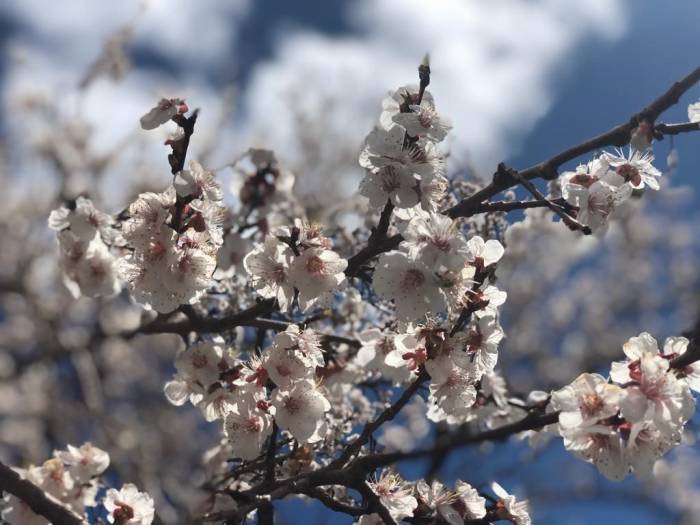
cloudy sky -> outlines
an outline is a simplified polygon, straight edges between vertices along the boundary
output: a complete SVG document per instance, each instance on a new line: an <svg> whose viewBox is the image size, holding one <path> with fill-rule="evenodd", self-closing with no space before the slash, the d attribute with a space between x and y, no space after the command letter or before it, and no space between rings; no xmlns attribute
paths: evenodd
<svg viewBox="0 0 700 525"><path fill-rule="evenodd" d="M502 159L517 167L527 167L572 144L623 121L698 64L700 1L684 0L665 3L649 0L322 0L299 2L279 0L124 0L108 3L91 0L63 0L57 8L42 0L0 2L0 83L2 143L7 147L10 167L24 180L37 180L45 167L25 163L22 155L28 125L16 110L17 100L34 92L57 101L64 116L79 116L94 126L95 147L106 151L130 137L141 155L146 150L152 157L152 169L168 179L162 133L139 131L138 120L160 96L182 96L202 111L192 148L194 158L203 152L206 139L217 133L220 139L207 167L224 166L252 145L275 149L281 159L296 168L304 167L299 180L339 198L354 189L359 170L355 160L363 139L379 116L381 99L386 92L416 80L416 67L425 53L430 53L433 73L431 88L440 111L451 118L454 128L449 144L453 171L467 164L486 177ZM76 88L87 67L100 55L104 39L128 26L134 33L127 49L133 68L120 84L101 78L82 93ZM676 141L681 161L676 183L699 186L700 149L696 138L680 137ZM698 86L664 120L684 121L686 105L700 97ZM656 517L616 515L617 523L661 523ZM662 164L671 145L667 141L655 147ZM114 171L134 169L127 152ZM539 523L577 523L573 513L567 520L542 518ZM606 506L601 519L610 518L612 510Z"/></svg>
<svg viewBox="0 0 700 525"><path fill-rule="evenodd" d="M185 96L191 105L203 108L199 136L208 137L216 130L224 147L217 147L211 163L221 165L233 159L250 145L271 147L293 167L307 166L309 180L328 179L349 191L358 172L354 159L364 137L378 117L381 98L387 91L416 80L416 66L426 52L430 53L433 72L432 90L440 110L452 119L454 127L450 144L453 170L468 165L487 176L499 161L520 151L524 141L557 101L563 83L575 76L578 64L588 52L605 53L628 34L634 14L623 0L464 1L372 0L288 3L279 1L215 0L192 2L184 0L123 0L105 9L103 3L86 0L68 0L47 17L43 0L2 3L0 14L6 35L3 44L2 96L7 109L28 91L43 90L49 97L61 97L64 109L94 123L96 146L106 149L135 132L139 116L161 95ZM77 97L76 85L85 70L99 55L103 40L126 26L134 31L128 50L134 68L122 83L99 80ZM312 165L304 146L305 130L317 138ZM145 133L141 141L158 147L163 137ZM233 98L222 99L222 90L234 85ZM225 110L224 129L216 128ZM5 117L6 128L19 124ZM619 89L633 89L635 79Z"/></svg>

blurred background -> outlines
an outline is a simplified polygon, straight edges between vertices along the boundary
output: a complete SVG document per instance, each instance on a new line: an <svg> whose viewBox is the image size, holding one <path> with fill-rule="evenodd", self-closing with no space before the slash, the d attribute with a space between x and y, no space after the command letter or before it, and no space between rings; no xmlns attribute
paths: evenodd
<svg viewBox="0 0 700 525"><path fill-rule="evenodd" d="M163 523L185 523L204 500L202 454L219 441L219 423L205 424L195 407L171 407L161 391L173 370L173 358L181 342L176 336L152 336L126 341L113 335L140 323L140 309L121 296L107 301L73 300L63 286L56 264L54 235L45 227L47 214L64 199L87 193L102 210L117 214L139 191L161 189L171 180L163 144L168 130L143 132L137 121L160 97L182 97L201 111L189 153L228 182L231 165L251 146L270 148L297 175L295 192L311 216L324 220L332 210L363 205L354 193L362 174L356 160L363 140L378 118L384 93L417 80L416 68L426 51L431 57L433 94L439 111L452 119L454 127L448 141L450 174L486 181L500 160L522 169L625 120L700 63L700 2L687 0L665 3L648 0L442 0L380 0L287 2L271 0L123 0L119 2L12 0L0 2L0 180L3 186L0 233L0 459L17 466L43 461L55 449L89 440L112 454L111 482L133 481L153 495ZM504 234L507 257L499 267L499 287L509 292L502 322L508 336L500 353L500 366L514 393L558 388L583 371L605 371L628 338L646 330L661 339L692 327L700 307L699 136L690 134L655 144L656 165L666 173L660 193L627 203L604 239L578 238L540 212L507 216L514 225ZM456 452L440 469L447 481L460 477L479 487L495 479L531 501L534 523L572 525L592 523L643 524L700 523L700 448L695 445L698 427L691 420L684 445L659 466L656 481L605 482L592 467L567 455L558 439L535 448L520 440ZM279 523L350 523L350 518L301 502L279 504L305 513L278 512ZM660 119L665 122L687 121L686 106L700 97L698 85ZM404 439L422 439L429 432L417 409ZM409 464L403 468L407 478L423 477L427 465Z"/></svg>

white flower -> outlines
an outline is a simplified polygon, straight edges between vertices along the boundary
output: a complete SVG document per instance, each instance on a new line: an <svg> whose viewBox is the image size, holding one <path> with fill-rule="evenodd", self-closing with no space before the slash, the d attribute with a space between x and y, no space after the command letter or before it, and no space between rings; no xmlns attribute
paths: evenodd
<svg viewBox="0 0 700 525"><path fill-rule="evenodd" d="M213 172L204 170L200 163L191 159L189 166L189 170L181 170L175 177L173 185L174 185L177 195L181 197L192 197L198 199L200 198L215 201L221 201L223 198L223 193L219 185Z"/></svg>
<svg viewBox="0 0 700 525"><path fill-rule="evenodd" d="M615 172L619 176L631 185L634 189L640 189L646 186L657 191L660 187L657 179L661 176L661 172L652 165L654 158L653 154L631 149L626 157L621 150L617 150L616 154L612 154L607 152L603 154L604 159Z"/></svg>
<svg viewBox="0 0 700 525"><path fill-rule="evenodd" d="M235 456L245 460L252 460L258 456L265 441L271 432L272 426L272 421L270 416L265 412L255 407L245 407L242 410L237 408L226 414L224 421L224 431L230 442L232 447L232 451Z"/></svg>
<svg viewBox="0 0 700 525"><path fill-rule="evenodd" d="M382 101L382 112L380 116L380 124L386 129L390 129L395 126L393 117L400 112L402 106L407 109L416 104L419 91L419 85L412 84L403 86L394 91L387 94ZM423 95L422 101L426 103L434 106L434 101L431 93L426 90Z"/></svg>
<svg viewBox="0 0 700 525"><path fill-rule="evenodd" d="M633 422L637 422L646 419L652 420L659 428L667 432L672 432L682 426L693 414L695 407L695 401L686 384L679 380L669 368L668 361L659 356L645 354L639 361L637 365L633 365L631 376L636 379L636 384L631 385L624 389L624 395L620 402L621 413L627 419Z"/></svg>
<svg viewBox="0 0 700 525"><path fill-rule="evenodd" d="M557 391L552 392L551 403L553 408L560 411L559 420L560 430L565 431L571 429L593 426L599 421L615 415L619 409L619 403L622 389L616 385L611 384L598 374L585 373L580 375L570 384Z"/></svg>
<svg viewBox="0 0 700 525"><path fill-rule="evenodd" d="M665 340L663 351L663 358L671 360L685 354L688 349L689 341L686 337L670 337ZM700 364L695 362L681 369L676 371L677 376L693 390L700 393Z"/></svg>
<svg viewBox="0 0 700 525"><path fill-rule="evenodd" d="M459 509L460 504L464 506L464 510L461 514L466 520L473 519L479 519L485 517L486 513L485 503L486 501L484 497L480 496L478 491L469 484L458 479L455 484L455 491L459 499L457 503L456 503Z"/></svg>
<svg viewBox="0 0 700 525"><path fill-rule="evenodd" d="M314 443L324 438L326 433L325 414L331 407L330 403L311 381L300 381L295 383L288 389L277 388L274 392L272 402L275 420L281 428L288 429L295 439L302 443Z"/></svg>
<svg viewBox="0 0 700 525"><path fill-rule="evenodd" d="M222 344L224 340L216 340L212 341L202 341L192 344L186 349L179 352L175 360L175 365L180 375L188 380L195 381L202 385L205 388L219 380L219 376L221 371L219 367L222 361L223 351Z"/></svg>
<svg viewBox="0 0 700 525"><path fill-rule="evenodd" d="M498 356L498 345L504 337L504 333L498 322L493 316L487 315L483 315L472 320L467 331L466 346L466 352L476 371L479 376L487 372L493 371L496 365Z"/></svg>
<svg viewBox="0 0 700 525"><path fill-rule="evenodd" d="M486 316L497 317L498 313L498 307L503 305L507 298L507 292L503 291L492 285L487 284L478 290L467 289L465 299L473 305L486 302L486 304L474 312L474 315L478 317Z"/></svg>
<svg viewBox="0 0 700 525"><path fill-rule="evenodd" d="M658 427L666 432L673 432L683 425L691 416L695 408L695 402L686 383L678 379L673 371L669 369L669 361L659 354L657 342L651 335L645 332L636 337L630 338L622 347L629 360L625 362L616 362L612 364L611 378L618 383L628 384L620 401L620 408L623 416L634 423L645 419L652 420Z"/></svg>
<svg viewBox="0 0 700 525"><path fill-rule="evenodd" d="M445 171L445 163L444 158L431 142L424 142L412 143L404 148L404 142L405 130L400 126L394 126L391 130L375 129L368 136L363 150L360 155L360 165L374 173L384 170L384 175L367 182L367 186L362 192L366 194L373 190L378 190L382 192L382 197L386 202L386 196L391 196L396 199L395 204L403 208L410 207L420 200L420 193L417 194L419 200L414 200L408 191L410 187L410 175L418 181L427 183L436 178L443 178ZM407 202L398 197L400 189L401 195L411 199ZM374 201L375 205L379 199Z"/></svg>
<svg viewBox="0 0 700 525"><path fill-rule="evenodd" d="M186 234L197 233L201 235L210 246L210 250L213 254L223 243L223 224L226 220L228 216L228 211L221 201L205 199L194 199L189 204L184 207L185 222L187 230Z"/></svg>
<svg viewBox="0 0 700 525"><path fill-rule="evenodd" d="M293 383L303 380L313 380L315 376L316 370L315 364L306 359L298 352L294 350L281 348L274 346L264 352L263 365L271 380L280 388L289 388Z"/></svg>
<svg viewBox="0 0 700 525"><path fill-rule="evenodd" d="M366 514L361 516L355 525L386 525L382 519L378 514L374 513L372 514Z"/></svg>
<svg viewBox="0 0 700 525"><path fill-rule="evenodd" d="M610 427L602 425L585 427L578 427L567 430L562 433L565 448L584 460L595 465L604 476L612 480L622 480L627 475L629 468L624 456L620 441L620 435Z"/></svg>
<svg viewBox="0 0 700 525"><path fill-rule="evenodd" d="M491 486L492 490L500 500L496 503L497 514L500 519L510 520L514 525L530 525L531 521L529 514L529 506L527 501L518 501L515 496L511 495L501 486L494 481Z"/></svg>
<svg viewBox="0 0 700 525"><path fill-rule="evenodd" d="M410 371L416 371L422 364L426 362L428 355L425 345L420 339L418 330L410 331L410 324L408 333L398 335L394 337L394 344L395 348L387 353L385 359L388 366L399 368L406 365Z"/></svg>
<svg viewBox="0 0 700 525"><path fill-rule="evenodd" d="M188 111L188 107L184 100L177 98L168 99L162 98L159 103L146 114L140 118L140 124L143 130L152 130L165 123L177 114L183 114Z"/></svg>
<svg viewBox="0 0 700 525"><path fill-rule="evenodd" d="M412 490L404 480L397 474L390 470L385 470L378 481L374 482L368 482L373 491L379 496L381 504L385 507L395 521L400 522L405 518L412 515L418 504L416 498L411 495Z"/></svg>
<svg viewBox="0 0 700 525"><path fill-rule="evenodd" d="M419 261L415 261L402 252L393 251L381 255L374 271L373 284L375 292L380 296L388 300L394 300L396 309L396 316L400 321L407 322L414 321L430 313L437 314L446 310L447 306L445 294L441 289L432 270Z"/></svg>
<svg viewBox="0 0 700 525"><path fill-rule="evenodd" d="M428 419L437 422L445 420L450 424L456 424L468 421L473 417L472 409L477 396L475 385L476 379L472 372L460 366L455 365L442 377L440 382L435 381L431 382L430 389Z"/></svg>
<svg viewBox="0 0 700 525"><path fill-rule="evenodd" d="M61 459L64 464L68 466L69 472L75 479L84 482L102 473L108 468L110 461L109 454L88 442L78 447L69 444L66 451L58 451L54 454Z"/></svg>
<svg viewBox="0 0 700 525"><path fill-rule="evenodd" d="M569 188L568 201L579 209L576 217L581 223L590 227L592 231L604 231L607 226L609 217L616 207L631 195L632 187L627 184L616 187L600 179L589 187L573 185Z"/></svg>
<svg viewBox="0 0 700 525"><path fill-rule="evenodd" d="M196 404L203 398L205 391L203 386L193 381L184 378L180 375L176 374L171 381L167 382L164 386L164 393L169 402L176 406L180 406L189 400L192 404Z"/></svg>
<svg viewBox="0 0 700 525"><path fill-rule="evenodd" d="M59 499L67 498L69 492L75 487L75 480L65 468L63 461L58 458L53 458L46 461L39 467L31 467L27 472L27 479L34 483L53 496Z"/></svg>
<svg viewBox="0 0 700 525"><path fill-rule="evenodd" d="M394 122L404 127L409 136L420 138L424 137L434 142L440 142L445 138L448 132L452 127L449 121L444 118L441 118L432 102L424 97L420 105L408 105L410 111L396 113L392 118Z"/></svg>
<svg viewBox="0 0 700 525"><path fill-rule="evenodd" d="M202 398L197 404L201 411L206 421L209 422L224 418L230 412L234 410L241 399L241 389L237 388L230 389L228 385L224 386L219 383L215 383L210 386Z"/></svg>
<svg viewBox="0 0 700 525"><path fill-rule="evenodd" d="M610 179L609 172L609 166L604 156L600 156L593 159L587 163L578 165L574 172L570 171L564 172L559 176L559 182L561 187L562 197L569 200L571 192L580 190L583 188L588 188L601 179L610 184L614 185Z"/></svg>
<svg viewBox="0 0 700 525"><path fill-rule="evenodd" d="M376 370L384 377L394 382L399 383L406 381L410 376L410 371L407 366L407 361L402 359L397 360L387 359L390 354L397 352L395 341L396 334L392 332L383 332L378 329L370 329L358 334L358 338L362 345L357 354L356 359L357 364L364 368L372 370Z"/></svg>
<svg viewBox="0 0 700 525"><path fill-rule="evenodd" d="M399 229L405 238L400 247L407 251L411 258L419 260L429 267L438 269L441 265L450 270L458 270L462 268L469 254L466 241L460 233L457 222L442 214L435 213L419 212L406 224Z"/></svg>
<svg viewBox="0 0 700 525"><path fill-rule="evenodd" d="M462 513L456 504L458 500L457 494L449 490L439 481L435 480L429 485L422 479L416 485L416 491L422 503L437 514L436 518L451 525L463 525L464 521Z"/></svg>
<svg viewBox="0 0 700 525"><path fill-rule="evenodd" d="M639 423L628 424L624 436L624 456L629 465L633 470L636 476L642 479L647 479L651 477L654 465L659 458L680 442L681 432L675 432L670 434L663 432L650 421L637 422Z"/></svg>
<svg viewBox="0 0 700 525"><path fill-rule="evenodd" d="M93 297L110 297L118 293L121 288L115 257L111 253L100 237L96 236L87 244L81 241L69 230L59 231L59 240L61 251L61 265L64 275L64 282L75 298L82 296Z"/></svg>
<svg viewBox="0 0 700 525"><path fill-rule="evenodd" d="M407 170L398 168L392 165L386 165L374 171L367 171L359 186L359 193L369 199L371 208L382 209L388 200L391 200L392 204L398 208L411 208L420 202L419 180Z"/></svg>
<svg viewBox="0 0 700 525"><path fill-rule="evenodd" d="M135 485L127 483L118 491L112 488L107 490L104 502L104 505L108 513L107 519L111 523L115 523L119 525L150 525L154 517L154 505L153 500L146 492L139 492Z"/></svg>
<svg viewBox="0 0 700 525"><path fill-rule="evenodd" d="M98 231L103 232L112 222L111 217L95 208L91 200L81 196L76 199L74 208L70 209L63 206L51 212L48 221L49 227L58 231L68 228L82 241L87 242L91 241L95 236Z"/></svg>
<svg viewBox="0 0 700 525"><path fill-rule="evenodd" d="M175 203L174 191L162 193L143 193L128 207L129 219L122 224L122 232L125 239L135 248L145 249L148 243L155 237L159 237L162 228L170 216L170 209Z"/></svg>
<svg viewBox="0 0 700 525"><path fill-rule="evenodd" d="M688 118L690 122L700 122L700 101L694 103L689 105L687 110L688 114Z"/></svg>
<svg viewBox="0 0 700 525"><path fill-rule="evenodd" d="M118 261L118 269L121 276L127 283L131 293L136 301L163 313L170 312L182 304L191 303L197 300L209 284L216 265L215 255L217 247L213 244L209 233L189 229L179 236L173 229L163 224L149 236L136 235L140 241L135 246L134 252Z"/></svg>
<svg viewBox="0 0 700 525"><path fill-rule="evenodd" d="M349 263L333 251L320 248L308 248L299 256L294 258L288 274L290 283L297 288L299 292L298 299L300 308L304 311L318 304L324 305L330 301L330 292L339 287L345 280L344 271Z"/></svg>
<svg viewBox="0 0 700 525"><path fill-rule="evenodd" d="M324 362L323 353L321 349L321 341L317 333L313 330L308 328L303 331L298 325L290 324L283 332L279 332L273 339L273 345L281 350L292 350L296 351L302 356L308 366L313 367L324 367Z"/></svg>
<svg viewBox="0 0 700 525"><path fill-rule="evenodd" d="M467 243L467 247L469 251L468 262L479 270L483 269L498 262L502 257L504 253L503 245L499 241L491 239L485 242L480 236L473 236Z"/></svg>
<svg viewBox="0 0 700 525"><path fill-rule="evenodd" d="M243 263L246 270L251 277L252 283L260 295L265 298L276 298L282 310L287 310L291 305L294 295L294 288L288 277L292 254L290 248L272 236L267 236L263 244L259 244L244 258Z"/></svg>
<svg viewBox="0 0 700 525"><path fill-rule="evenodd" d="M641 151L651 148L653 137L653 129L649 121L645 119L638 123L638 125L630 132L630 147Z"/></svg>
<svg viewBox="0 0 700 525"><path fill-rule="evenodd" d="M185 246L178 254L177 260L170 266L169 271L163 275L163 282L170 295L171 308L164 311L170 311L180 305L195 302L209 284L217 262L214 257L200 246L189 247Z"/></svg>

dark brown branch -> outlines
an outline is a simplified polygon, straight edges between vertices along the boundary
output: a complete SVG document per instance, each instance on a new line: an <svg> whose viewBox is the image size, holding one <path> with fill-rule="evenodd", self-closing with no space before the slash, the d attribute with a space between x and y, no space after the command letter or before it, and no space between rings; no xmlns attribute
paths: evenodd
<svg viewBox="0 0 700 525"><path fill-rule="evenodd" d="M641 111L630 118L628 122L617 126L600 135L588 139L538 164L517 173L526 180L541 178L552 180L558 176L558 170L563 164L580 156L608 146L616 146L621 147L629 143L631 131L643 120L653 121L664 111L676 103L682 94L700 80L700 66L680 81L676 83L663 94ZM520 180L498 171L494 174L492 182L488 185L444 212L452 218L466 217L492 210L483 208L491 198L503 191L518 185ZM395 235L374 245L370 244L348 260L348 266L345 272L348 277L355 277L363 265L377 255L396 248L403 239L402 235ZM693 131L700 129L699 123L685 123L681 124L660 124L654 127L656 136L671 135Z"/></svg>
<svg viewBox="0 0 700 525"><path fill-rule="evenodd" d="M54 525L84 525L86 522L76 514L56 501L52 499L42 490L27 480L22 479L19 474L9 467L0 462L0 491L9 493L13 495L31 508L33 512L45 518Z"/></svg>
<svg viewBox="0 0 700 525"><path fill-rule="evenodd" d="M563 223L572 230L576 231L580 231L586 235L590 235L593 231L589 227L582 224L569 214L568 210L562 205L548 199L539 191L533 183L523 177L518 173L512 170L512 176L520 182L520 184L538 200L544 202L547 206L551 210L561 218ZM506 169L504 164L499 164L499 169Z"/></svg>
<svg viewBox="0 0 700 525"><path fill-rule="evenodd" d="M700 122L685 122L687 123L667 124L663 123L657 124L654 128L654 134L661 139L665 136L670 135L677 135L688 132L696 131L700 130Z"/></svg>
<svg viewBox="0 0 700 525"><path fill-rule="evenodd" d="M483 203L474 211L476 213L507 212L524 209L549 207L549 202L541 200L531 200L527 201L502 201ZM550 201L558 204L562 204L561 199L554 199Z"/></svg>
<svg viewBox="0 0 700 525"><path fill-rule="evenodd" d="M348 260L348 265L344 273L349 277L354 277L365 263L374 257L382 253L396 248L403 239L401 235L395 235L391 237L387 237L391 217L394 207L391 200L387 200L386 204L381 213L377 227L373 229L366 247Z"/></svg>
<svg viewBox="0 0 700 525"><path fill-rule="evenodd" d="M185 161L190 139L194 132L194 128L198 115L199 110L195 109L190 117L185 117L184 115L178 114L171 119L183 129L183 135L180 139L166 142L171 146L173 152L168 155L168 160L171 167L171 173L175 175L184 169Z"/></svg>
<svg viewBox="0 0 700 525"><path fill-rule="evenodd" d="M365 481L356 487L359 492L360 492L367 503L368 513L377 513L380 517L385 525L397 525L396 522L391 515L388 510L382 503L379 497L372 489L366 481Z"/></svg>
<svg viewBox="0 0 700 525"><path fill-rule="evenodd" d="M528 430L535 430L558 422L558 412L544 413L533 411L521 420L507 425L475 434L457 434L449 435L438 441L434 447L407 452L399 452L366 456L355 460L349 467L371 470L398 462L403 460L412 459L444 453L463 446L480 443L486 441L501 441L515 434ZM691 340L685 353L671 361L670 366L676 370L680 370L693 363L700 360L700 320L688 335Z"/></svg>
<svg viewBox="0 0 700 525"><path fill-rule="evenodd" d="M274 301L264 300L243 311L221 318L209 319L201 318L191 313L186 319L175 321L169 321L170 317L159 318L146 325L123 334L123 337L128 339L140 334L144 335L159 334L175 334L185 337L192 332L203 333L212 333L221 332L239 327L249 327L279 331L285 331L291 323L256 317L260 315L267 315L274 310ZM333 334L318 334L326 341L348 345L354 348L358 348L362 345L358 340Z"/></svg>
<svg viewBox="0 0 700 525"><path fill-rule="evenodd" d="M371 455L360 458L353 462L353 467L371 470L382 466L386 466L400 461L419 458L452 451L463 446L480 443L487 441L502 441L515 434L529 430L536 430L548 425L558 423L558 411L545 414L531 414L516 422L493 429L475 434L452 434L437 442L433 447L406 452L399 452Z"/></svg>
<svg viewBox="0 0 700 525"><path fill-rule="evenodd" d="M386 238L374 245L369 245L348 259L348 265L344 273L349 277L353 277L356 276L363 265L373 258L380 254L397 248L401 241L403 241L403 235L397 234L390 237Z"/></svg>
<svg viewBox="0 0 700 525"><path fill-rule="evenodd" d="M365 426L360 436L349 445L345 449L339 457L330 464L334 467L339 467L343 465L354 455L359 452L363 445L367 443L372 435L382 424L393 419L410 400L418 389L429 377L424 368L421 368L419 374L414 380L405 390L398 400L387 408L376 419Z"/></svg>
<svg viewBox="0 0 700 525"><path fill-rule="evenodd" d="M337 500L321 489L313 487L306 490L304 494L317 500L332 510L354 516L360 516L367 513L367 509L363 507L359 507L344 503Z"/></svg>
<svg viewBox="0 0 700 525"><path fill-rule="evenodd" d="M558 175L558 170L563 164L580 156L608 146L623 146L629 143L631 131L643 120L648 120L652 124L661 113L679 101L680 96L700 80L700 66L678 82L674 83L667 91L639 112L631 117L628 122L618 125L604 133L586 140L581 143L571 147L545 161L519 172L522 177L528 180L539 178L550 180L555 179ZM461 217L467 217L473 214L480 204L490 199L499 193L517 185L518 181L508 177L501 177L496 173L491 184L444 212L452 218ZM662 132L663 128L659 126L655 128ZM684 132L691 130L683 128Z"/></svg>

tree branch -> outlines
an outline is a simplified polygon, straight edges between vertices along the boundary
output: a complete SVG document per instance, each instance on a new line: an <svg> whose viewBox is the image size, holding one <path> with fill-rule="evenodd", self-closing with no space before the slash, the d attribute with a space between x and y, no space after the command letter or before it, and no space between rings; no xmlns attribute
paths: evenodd
<svg viewBox="0 0 700 525"><path fill-rule="evenodd" d="M338 458L330 464L334 467L339 467L343 465L367 443L372 435L382 424L393 419L410 400L418 389L429 377L424 368L421 368L419 374L409 386L405 389L403 393L397 401L385 409L380 416L370 423L365 426L360 436L348 446L345 449Z"/></svg>
<svg viewBox="0 0 700 525"><path fill-rule="evenodd" d="M539 178L550 180L555 179L558 175L558 170L561 165L582 155L609 146L623 146L629 143L631 131L643 120L647 120L652 124L661 113L679 101L680 96L700 80L700 66L678 82L674 83L667 91L639 112L631 117L628 122L617 126L600 135L588 139L567 149L545 161L519 172L522 177L528 180ZM518 181L511 178L498 177L498 172L490 184L446 211L447 215L453 218L471 216L481 203L488 200L500 192L510 188L516 186ZM679 128L670 127L670 131L691 131L697 129L697 127L683 125ZM667 125L659 125L655 129L662 133Z"/></svg>
<svg viewBox="0 0 700 525"><path fill-rule="evenodd" d="M13 495L30 507L33 512L45 518L54 525L83 525L87 522L69 509L47 495L44 491L29 481L24 479L14 470L0 462L0 491L9 493Z"/></svg>

